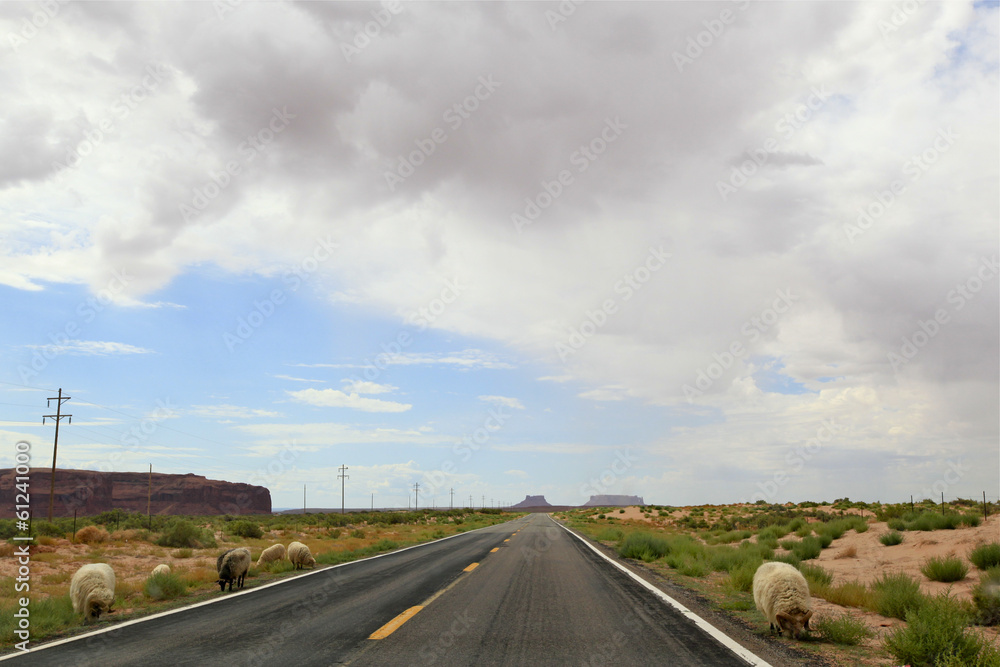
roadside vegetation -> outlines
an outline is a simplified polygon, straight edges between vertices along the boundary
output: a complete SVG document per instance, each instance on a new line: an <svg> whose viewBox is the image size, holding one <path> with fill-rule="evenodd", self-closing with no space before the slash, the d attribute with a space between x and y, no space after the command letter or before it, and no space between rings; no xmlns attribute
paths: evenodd
<svg viewBox="0 0 1000 667"><path fill-rule="evenodd" d="M239 546L250 547L253 563L248 573L246 587L296 573L288 560L273 561L258 568L255 564L262 550L276 543L304 542L320 566L342 563L511 520L522 515L495 509L469 510L459 509L335 514L296 514L225 516L152 517L118 510L76 520L75 533L73 518L32 522L34 545L31 550L30 613L32 643L219 596L215 558L224 550ZM97 624L84 627L81 616L73 612L68 590L72 576L82 564L106 561L116 573L115 601L110 614L103 615ZM13 649L17 596L12 566L17 559L0 559L0 652ZM13 537L16 533L13 520L0 520L0 557L14 554ZM170 573L152 575L152 569L161 562L170 566Z"/></svg>
<svg viewBox="0 0 1000 667"><path fill-rule="evenodd" d="M641 508L643 521L619 520L613 508L587 508L558 514L566 524L614 549L621 557L634 559L712 601L716 606L766 632L767 622L755 608L751 592L754 572L765 561L784 561L800 569L809 584L811 596L846 608L844 612L815 618L811 635L796 646L833 657L837 664L870 664L864 660L881 660L899 664L945 667L963 665L1000 667L1000 650L976 628L1000 624L1000 542L980 544L966 554L929 558L923 564L920 580L903 573L884 572L869 583L837 580L815 560L848 532L865 533L873 522L886 522L890 530L872 539L888 548L905 541L907 532L966 529L981 525L982 505L962 500L943 507L930 503L891 505L858 503L843 499L834 503L803 503L796 505L709 506L680 508L652 505ZM956 582L968 578L971 564L980 572L971 600L953 598L949 593L930 595L921 591L921 581ZM895 631L876 633L851 609L905 621ZM834 558L856 558L854 547L837 551ZM994 503L987 507L991 517L999 511Z"/></svg>

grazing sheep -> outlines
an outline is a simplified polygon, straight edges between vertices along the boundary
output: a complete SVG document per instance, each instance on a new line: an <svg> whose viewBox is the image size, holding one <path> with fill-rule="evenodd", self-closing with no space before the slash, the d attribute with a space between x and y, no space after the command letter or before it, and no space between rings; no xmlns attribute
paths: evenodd
<svg viewBox="0 0 1000 667"><path fill-rule="evenodd" d="M297 569L303 568L307 566L315 567L316 562L307 546L299 542L295 541L290 544L287 550L288 558Z"/></svg>
<svg viewBox="0 0 1000 667"><path fill-rule="evenodd" d="M109 565L101 563L83 565L72 577L70 588L70 595L74 612L83 613L85 622L98 619L102 613L110 611L114 600L115 580L115 574Z"/></svg>
<svg viewBox="0 0 1000 667"><path fill-rule="evenodd" d="M809 630L809 620L812 615L808 584L799 570L790 564L779 562L766 562L758 568L753 578L753 593L756 606L769 620L771 630L780 633L787 631L792 638L798 638L804 630Z"/></svg>
<svg viewBox="0 0 1000 667"><path fill-rule="evenodd" d="M231 592L235 581L238 588L243 588L245 577L249 569L251 561L250 550L244 547L229 550L220 555L217 561L217 570L219 574L218 582L222 591L226 591L226 584L228 584Z"/></svg>
<svg viewBox="0 0 1000 667"><path fill-rule="evenodd" d="M151 574L154 576L158 574L169 574L171 570L168 564L161 563L154 568Z"/></svg>
<svg viewBox="0 0 1000 667"><path fill-rule="evenodd" d="M267 563L283 560L286 558L286 549L281 543L275 544L263 550L256 564L259 567Z"/></svg>

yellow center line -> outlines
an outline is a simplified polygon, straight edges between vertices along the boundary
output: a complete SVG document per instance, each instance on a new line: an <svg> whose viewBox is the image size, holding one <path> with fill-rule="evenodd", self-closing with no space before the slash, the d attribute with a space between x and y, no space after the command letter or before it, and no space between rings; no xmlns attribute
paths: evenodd
<svg viewBox="0 0 1000 667"><path fill-rule="evenodd" d="M378 640L389 636L417 613L425 607L422 606L414 606L400 614L369 636L369 639Z"/></svg>
<svg viewBox="0 0 1000 667"><path fill-rule="evenodd" d="M496 547L491 550L491 553L497 552L499 549L499 547Z"/></svg>
<svg viewBox="0 0 1000 667"><path fill-rule="evenodd" d="M465 572L470 572L475 569L478 565L478 564L479 563L476 562L472 563L463 570Z"/></svg>
<svg viewBox="0 0 1000 667"><path fill-rule="evenodd" d="M504 542L508 542L510 541L509 537L508 539L505 539Z"/></svg>

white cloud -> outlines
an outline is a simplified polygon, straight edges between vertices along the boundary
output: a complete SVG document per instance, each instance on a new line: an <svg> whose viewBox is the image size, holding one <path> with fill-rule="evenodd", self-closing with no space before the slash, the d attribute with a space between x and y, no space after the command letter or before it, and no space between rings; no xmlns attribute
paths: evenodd
<svg viewBox="0 0 1000 667"><path fill-rule="evenodd" d="M625 387L617 385L607 386L584 392L577 395L580 397L586 399L598 401L621 401L626 399L630 394L629 390Z"/></svg>
<svg viewBox="0 0 1000 667"><path fill-rule="evenodd" d="M348 408L368 412L404 412L409 410L413 405L375 399L363 398L356 393L348 394L339 390L331 389L318 390L314 389L307 389L296 391L285 391L296 401L319 407L327 407Z"/></svg>
<svg viewBox="0 0 1000 667"><path fill-rule="evenodd" d="M515 409L525 410L525 407L518 398L499 396L493 395L481 395L477 398L482 401Z"/></svg>
<svg viewBox="0 0 1000 667"><path fill-rule="evenodd" d="M450 365L469 370L480 369L511 369L515 367L511 364L501 360L495 355L474 349L470 349L448 354L430 353L404 353L380 355L378 364L387 366L394 365L410 366L431 365ZM368 368L366 364L348 363L337 364L319 363L313 364L296 364L297 366L311 368Z"/></svg>
<svg viewBox="0 0 1000 667"><path fill-rule="evenodd" d="M42 349L51 354L62 354L96 356L139 354L148 354L154 351L140 347L118 342L100 341L69 340L62 344L42 345L28 345L29 349Z"/></svg>
<svg viewBox="0 0 1000 667"><path fill-rule="evenodd" d="M314 422L312 423L283 423L249 424L240 425L235 428L253 438L256 446L270 446L279 448L267 452L280 451L281 447L292 444L296 447L317 446L357 445L383 443L389 444L452 445L461 441L457 438L429 434L419 429L366 428L334 422Z"/></svg>
<svg viewBox="0 0 1000 667"><path fill-rule="evenodd" d="M505 471L505 475L509 475L524 479L528 477L528 473L525 471L517 469L513 469Z"/></svg>
<svg viewBox="0 0 1000 667"><path fill-rule="evenodd" d="M395 391L399 388L392 385L359 380L352 380L346 379L342 381L348 385L344 388L347 393L368 394L375 394L390 393Z"/></svg>
<svg viewBox="0 0 1000 667"><path fill-rule="evenodd" d="M323 380L306 378L300 378L287 375L277 374L271 376L275 378L289 381L311 383L324 383L327 381Z"/></svg>
<svg viewBox="0 0 1000 667"><path fill-rule="evenodd" d="M188 412L194 415L218 419L246 419L279 417L280 413L273 411L226 404L221 404L217 405L192 405Z"/></svg>

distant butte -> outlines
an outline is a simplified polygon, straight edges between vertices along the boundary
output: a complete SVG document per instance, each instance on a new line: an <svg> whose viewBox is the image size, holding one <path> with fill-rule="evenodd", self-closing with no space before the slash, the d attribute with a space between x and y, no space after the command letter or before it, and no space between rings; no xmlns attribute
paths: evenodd
<svg viewBox="0 0 1000 667"><path fill-rule="evenodd" d="M592 495L588 501L584 506L628 506L637 505L642 506L646 504L641 496L626 495Z"/></svg>
<svg viewBox="0 0 1000 667"><path fill-rule="evenodd" d="M524 508L547 507L552 507L552 505L546 501L544 495L531 496L526 494L526 498L521 502L511 506L511 508Z"/></svg>

